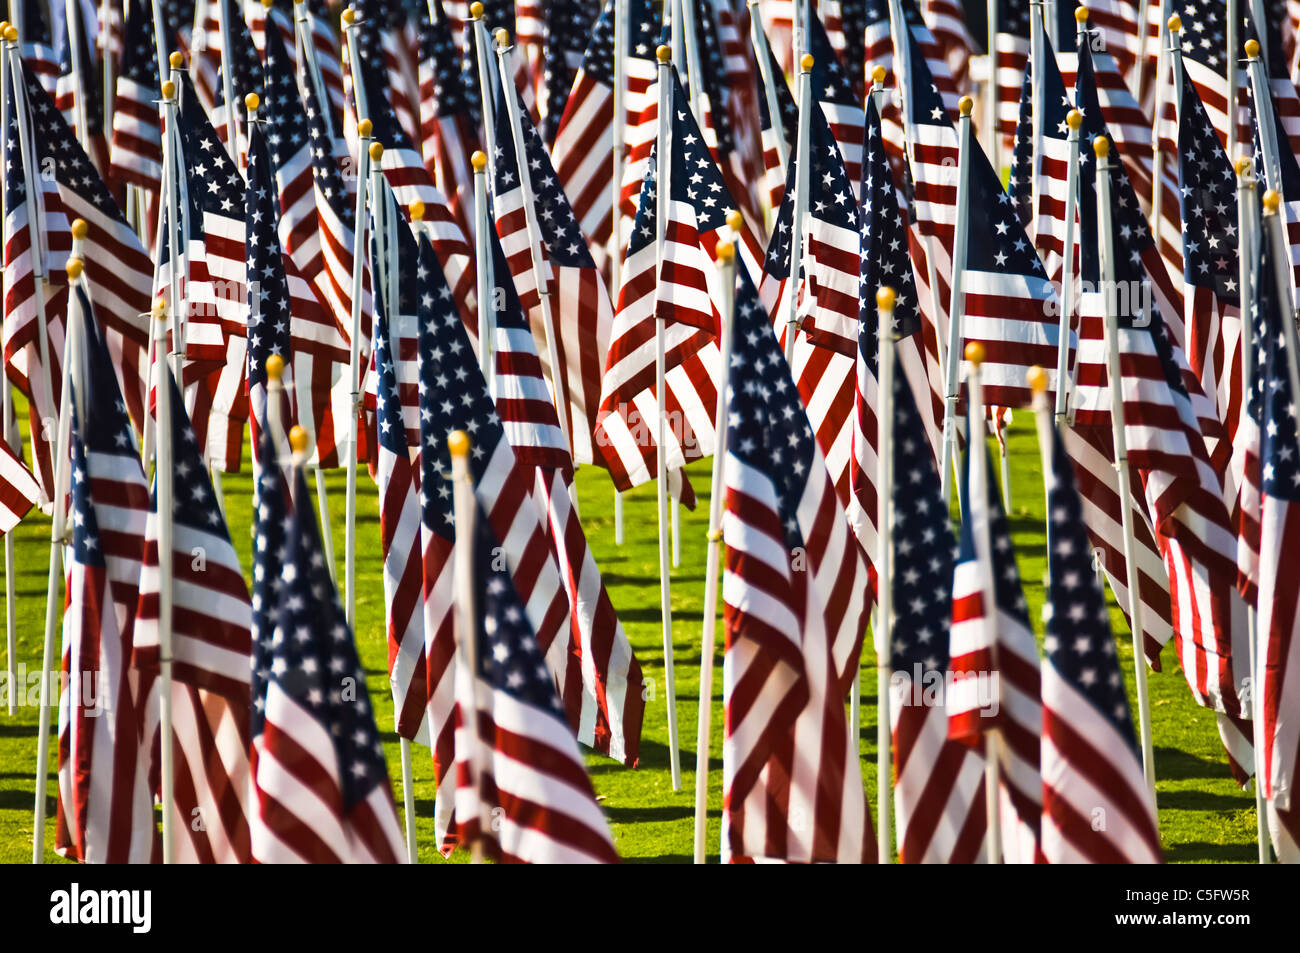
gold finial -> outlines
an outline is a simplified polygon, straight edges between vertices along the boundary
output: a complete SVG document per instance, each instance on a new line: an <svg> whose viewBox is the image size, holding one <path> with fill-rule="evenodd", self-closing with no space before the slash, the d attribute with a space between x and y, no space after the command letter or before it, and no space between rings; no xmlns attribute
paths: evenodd
<svg viewBox="0 0 1300 953"><path fill-rule="evenodd" d="M896 292L891 286L881 286L876 293L876 299L877 307L882 310L891 311L894 309L896 301Z"/></svg>
<svg viewBox="0 0 1300 953"><path fill-rule="evenodd" d="M358 135L363 138L368 138L372 135L373 125L372 120L368 119L362 119L358 124Z"/></svg>
<svg viewBox="0 0 1300 953"><path fill-rule="evenodd" d="M369 156L372 161L378 163L382 158L384 152L384 148L382 144L378 142L372 142L369 148Z"/></svg>
<svg viewBox="0 0 1300 953"><path fill-rule="evenodd" d="M181 69L184 62L184 58L182 53L178 51L174 51L169 56L169 64L172 69Z"/></svg>
<svg viewBox="0 0 1300 953"><path fill-rule="evenodd" d="M4 38L7 42L13 44L18 42L18 31L12 24L6 27L4 34Z"/></svg>
<svg viewBox="0 0 1300 953"><path fill-rule="evenodd" d="M1027 379L1031 389L1034 394L1040 394L1045 392L1048 387L1048 376L1046 371L1041 366L1035 365L1028 370Z"/></svg>
<svg viewBox="0 0 1300 953"><path fill-rule="evenodd" d="M6 34L10 25L9 21L5 20L0 22L0 37Z"/></svg>
<svg viewBox="0 0 1300 953"><path fill-rule="evenodd" d="M1238 176L1245 176L1251 170L1253 163L1250 157L1240 156L1235 164L1235 170Z"/></svg>
<svg viewBox="0 0 1300 953"><path fill-rule="evenodd" d="M656 55L659 62L666 64L670 62L672 53L671 48L667 45L659 45L656 51Z"/></svg>
<svg viewBox="0 0 1300 953"><path fill-rule="evenodd" d="M978 368L984 362L985 356L985 348L983 344L977 341L971 341L966 345L964 353L966 360Z"/></svg>
<svg viewBox="0 0 1300 953"><path fill-rule="evenodd" d="M959 101L959 111L961 116L968 117L972 114L974 104L973 99L969 96L963 96Z"/></svg>
<svg viewBox="0 0 1300 953"><path fill-rule="evenodd" d="M1071 109L1067 115L1066 121L1068 126L1071 130L1078 131L1081 127L1083 116L1081 112L1077 109Z"/></svg>
<svg viewBox="0 0 1300 953"><path fill-rule="evenodd" d="M468 434L462 430L457 430L448 435L448 448L451 455L454 458L458 457L463 458L468 455L470 447L470 439Z"/></svg>
<svg viewBox="0 0 1300 953"><path fill-rule="evenodd" d="M1244 48L1247 57L1251 59L1258 58L1260 51L1260 44L1253 38L1246 41Z"/></svg>
<svg viewBox="0 0 1300 953"><path fill-rule="evenodd" d="M284 359L279 355L273 355L267 358L265 367L269 379L273 381L281 381L285 364Z"/></svg>
<svg viewBox="0 0 1300 953"><path fill-rule="evenodd" d="M418 222L423 220L426 210L425 203L421 200L417 199L411 203L409 210L412 222Z"/></svg>
<svg viewBox="0 0 1300 953"><path fill-rule="evenodd" d="M79 279L83 273L84 265L81 259L73 257L67 260L65 268L68 278L73 281Z"/></svg>
<svg viewBox="0 0 1300 953"><path fill-rule="evenodd" d="M743 216L738 210L732 209L726 213L726 222L734 231L739 232L743 226Z"/></svg>
<svg viewBox="0 0 1300 953"><path fill-rule="evenodd" d="M716 252L716 260L719 265L729 264L734 260L735 254L735 248L733 243L729 242L723 242L718 245Z"/></svg>
<svg viewBox="0 0 1300 953"><path fill-rule="evenodd" d="M166 321L167 302L165 296L159 295L152 308L152 315L156 321Z"/></svg>
<svg viewBox="0 0 1300 953"><path fill-rule="evenodd" d="M290 429L289 436L289 441L292 451L296 454L302 454L306 452L309 440L307 430L300 425L295 425Z"/></svg>
<svg viewBox="0 0 1300 953"><path fill-rule="evenodd" d="M272 7L274 0L261 0L263 7L268 10Z"/></svg>
<svg viewBox="0 0 1300 953"><path fill-rule="evenodd" d="M481 172L485 169L487 161L486 155L481 151L476 150L470 157L471 164L475 172Z"/></svg>
<svg viewBox="0 0 1300 953"><path fill-rule="evenodd" d="M1262 203L1266 213L1276 214L1279 208L1281 196L1277 191L1270 189L1265 192L1262 198Z"/></svg>
<svg viewBox="0 0 1300 953"><path fill-rule="evenodd" d="M260 98L258 94L253 91L245 96L244 102L248 111L254 112L260 107Z"/></svg>
<svg viewBox="0 0 1300 953"><path fill-rule="evenodd" d="M1093 142L1093 149L1095 154L1098 159L1104 159L1108 157L1110 149L1110 142L1108 138L1104 136L1097 136Z"/></svg>
<svg viewBox="0 0 1300 953"><path fill-rule="evenodd" d="M352 7L348 7L343 10L341 17L344 24L348 26L352 25L356 18L356 11Z"/></svg>
<svg viewBox="0 0 1300 953"><path fill-rule="evenodd" d="M814 66L815 58L809 53L805 53L802 57L800 62L801 70L804 72L810 72Z"/></svg>
<svg viewBox="0 0 1300 953"><path fill-rule="evenodd" d="M89 230L89 225L83 218L77 218L71 224L71 232L74 239L81 240L85 239Z"/></svg>
<svg viewBox="0 0 1300 953"><path fill-rule="evenodd" d="M470 15L472 19L481 19L483 15L484 9L482 2L475 2L470 5Z"/></svg>
<svg viewBox="0 0 1300 953"><path fill-rule="evenodd" d="M1084 5L1080 4L1075 10L1074 15L1077 23L1083 25L1089 18L1089 9Z"/></svg>
<svg viewBox="0 0 1300 953"><path fill-rule="evenodd" d="M873 68L872 75L873 84L878 86L884 83L886 76L886 71L884 67L880 65L878 65Z"/></svg>
<svg viewBox="0 0 1300 953"><path fill-rule="evenodd" d="M1169 16L1167 23L1168 30L1172 33L1176 33L1181 32L1182 25L1180 17L1176 14Z"/></svg>
<svg viewBox="0 0 1300 953"><path fill-rule="evenodd" d="M174 98L176 94L176 85L173 81L169 80L163 83L161 90L163 98L169 100Z"/></svg>
<svg viewBox="0 0 1300 953"><path fill-rule="evenodd" d="M509 34L507 30L503 28L499 28L494 35L496 44L499 49L506 49L510 44Z"/></svg>

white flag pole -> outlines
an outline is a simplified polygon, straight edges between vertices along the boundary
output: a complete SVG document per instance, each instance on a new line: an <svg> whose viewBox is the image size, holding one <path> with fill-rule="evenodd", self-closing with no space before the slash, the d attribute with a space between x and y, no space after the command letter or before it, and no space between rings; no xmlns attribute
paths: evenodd
<svg viewBox="0 0 1300 953"><path fill-rule="evenodd" d="M316 53L313 37L313 22L310 18L306 0L294 0L294 17L296 38L302 50L302 61L305 65L305 72L321 111L327 133L332 138L334 134L334 122L333 107L324 83Z"/></svg>
<svg viewBox="0 0 1300 953"><path fill-rule="evenodd" d="M362 144L357 188L354 224L351 333L350 346L350 373L352 408L349 423L349 437L346 479L345 532L345 604L349 625L355 624L355 558L357 463L359 428L359 417L362 411L360 344L363 283L365 263L366 199L369 172L370 152L366 145L371 129L369 120L364 120L358 124Z"/></svg>
<svg viewBox="0 0 1300 953"><path fill-rule="evenodd" d="M622 269L621 254L621 189L625 158L625 141L626 49L628 42L628 0L614 1L612 124L612 168L611 183L610 232L607 248L611 279L610 290L612 301L617 305L621 288ZM616 546L622 546L625 541L624 495L616 488L614 494L614 538Z"/></svg>
<svg viewBox="0 0 1300 953"><path fill-rule="evenodd" d="M487 831L489 822L482 797L483 762L482 755L483 743L479 732L477 644L478 615L475 603L475 574L474 559L477 504L469 468L470 438L465 431L455 431L447 437L452 466L453 506L455 531L454 560L455 596L455 628L458 645L458 665L463 667L465 678L472 687L468 700L474 706L471 712L461 712L471 749L467 754L472 776L471 788L478 815L480 830ZM478 836L470 845L472 863L483 863L482 839ZM457 705L463 704L467 699L457 692Z"/></svg>
<svg viewBox="0 0 1300 953"><path fill-rule="evenodd" d="M474 34L478 76L481 93L480 98L484 129L484 145L489 161L494 161L495 153L495 109L492 92L495 88L491 66L491 56L488 48L489 40L486 25L483 19L484 8L482 3L477 0L470 5L470 28ZM494 191L494 184L489 180L488 185L490 191Z"/></svg>
<svg viewBox="0 0 1300 953"><path fill-rule="evenodd" d="M877 333L878 404L877 425L877 529L878 549L876 557L878 599L874 630L877 661L877 740L878 863L889 864L894 855L890 806L892 774L892 721L890 688L892 629L893 544L892 505L895 466L893 445L894 427L894 386L896 334L894 320L896 294L893 288L882 285L876 296L878 326Z"/></svg>
<svg viewBox="0 0 1300 953"><path fill-rule="evenodd" d="M16 600L14 538L11 531L5 534L5 572L7 676L10 689L8 695L8 715L13 716L17 712L16 635ZM21 445L14 418L12 386L7 376L0 383L2 390L1 426L4 438L11 448ZM10 73L5 59L0 60L0 128L8 130L10 119L7 108ZM0 23L0 40L11 28L10 23ZM5 286L0 301L7 293L7 280L0 276ZM0 221L7 216L7 209L0 213ZM0 57L7 57L7 53L0 49ZM3 208L3 196L0 194L0 208Z"/></svg>
<svg viewBox="0 0 1300 953"><path fill-rule="evenodd" d="M1238 262L1239 312L1243 318L1241 354L1242 395L1251 395L1254 391L1254 349L1251 345L1252 331L1249 323L1255 302L1254 267L1258 257L1260 234L1260 212L1253 164L1250 159L1243 157L1236 161L1238 209ZM1258 863L1270 863L1269 836L1267 830L1266 809L1262 792L1263 744L1262 719L1255 717L1252 710L1253 745ZM1250 603L1247 607L1248 647L1252 679L1256 670L1258 637L1257 630L1257 607Z"/></svg>
<svg viewBox="0 0 1300 953"><path fill-rule="evenodd" d="M959 105L960 116L957 207L949 312L949 336L947 348L945 406L944 410L942 460L940 473L942 497L946 506L950 498L952 473L957 463L957 410L960 382L960 362L964 308L964 281L969 235L969 217L964 210L968 202L971 154L973 143L971 120L973 100L968 96L961 99Z"/></svg>
<svg viewBox="0 0 1300 953"><path fill-rule="evenodd" d="M760 0L748 0L748 8L751 21L751 39L763 86L763 91L769 115L772 125L773 135L782 171L786 169L789 157L790 144L785 139L780 107L775 84L776 80L772 70L772 60L769 44L761 19Z"/></svg>
<svg viewBox="0 0 1300 953"><path fill-rule="evenodd" d="M1031 244L1038 245L1038 218L1042 193L1041 174L1044 130L1045 68L1044 64L1047 54L1046 33L1043 19L1045 0L1031 0L1030 26L1031 52L1027 67L1030 72L1031 116L1031 210L1027 231Z"/></svg>
<svg viewBox="0 0 1300 953"><path fill-rule="evenodd" d="M1145 90L1148 38L1150 30L1150 0L1139 0L1137 12L1136 26L1137 30L1137 61L1135 67L1134 87L1133 92L1138 103L1144 102ZM1157 55L1158 63L1163 61L1159 53ZM1160 73L1158 64L1156 73ZM1076 9L1076 20L1079 13ZM1156 43L1162 42L1158 38Z"/></svg>
<svg viewBox="0 0 1300 953"><path fill-rule="evenodd" d="M727 419L729 403L728 383L734 320L736 265L734 240L718 245L717 260L722 282L720 342L721 354L715 421L717 444L713 457L701 648L699 703L698 710L694 834L694 864L706 863L707 796L711 739L711 722L717 603L722 542L721 525L724 493ZM734 210L727 215L733 231L738 231L741 223L740 213Z"/></svg>
<svg viewBox="0 0 1300 953"><path fill-rule="evenodd" d="M493 262L489 249L489 235L487 229L492 227L489 217L486 176L487 156L481 151L475 151L470 158L474 174L475 196L475 222L474 226L476 273L476 289L479 311L478 337L479 341L479 363L487 384L489 394L495 399L494 383L495 379L494 368L495 316L494 283L492 273Z"/></svg>
<svg viewBox="0 0 1300 953"><path fill-rule="evenodd" d="M1116 464L1129 598L1129 612L1132 637L1144 775L1154 803L1156 795L1150 706L1147 682L1146 657L1143 644L1143 610L1132 511L1130 469L1126 448L1125 413L1119 352L1114 237L1111 219L1109 140L1099 135L1093 142L1097 163L1096 185L1098 208L1099 251L1104 307L1108 386L1110 394L1112 430Z"/></svg>
<svg viewBox="0 0 1300 953"><path fill-rule="evenodd" d="M1153 133L1153 179L1150 222L1153 241L1159 246L1161 238L1162 220L1164 163L1165 159L1160 134L1162 128L1166 85L1164 81L1166 62L1173 56L1173 94L1176 103L1180 95L1181 83L1181 52L1179 34L1181 30L1181 20L1176 14L1166 20L1167 30L1162 31L1158 44L1158 52L1154 94ZM1139 77L1143 62L1139 61ZM1145 25L1142 24L1143 34L1145 39Z"/></svg>
<svg viewBox="0 0 1300 953"><path fill-rule="evenodd" d="M1246 42L1247 68L1252 89L1260 140L1266 188L1283 195L1280 159L1280 145L1277 139L1270 84L1260 54L1260 45L1252 38ZM1289 196L1294 200L1300 196Z"/></svg>
<svg viewBox="0 0 1300 953"><path fill-rule="evenodd" d="M1227 140L1226 145L1227 155L1231 158L1237 154L1238 146L1240 67L1236 51L1240 45L1240 33L1241 19L1238 0L1226 0L1226 42L1227 52L1226 61L1227 103L1226 113L1228 120Z"/></svg>
<svg viewBox="0 0 1300 953"><path fill-rule="evenodd" d="M800 72L798 80L799 96L799 112L795 153L795 193L792 211L791 234L786 287L786 320L784 350L787 362L793 365L795 339L798 329L798 304L809 187L809 172L811 164L807 159L810 148L812 96L811 91L811 70L815 61L811 54L804 54L799 62Z"/></svg>
<svg viewBox="0 0 1300 953"><path fill-rule="evenodd" d="M666 384L665 317L656 306L656 481L662 634L663 639L671 785L673 791L681 790L681 772L677 725L671 606L671 577L667 481ZM662 279L670 204L672 158L670 100L672 78L671 49L662 45L657 48L658 72L656 235L657 281Z"/></svg>
<svg viewBox="0 0 1300 953"><path fill-rule="evenodd" d="M1000 170L1000 145L998 133L998 76L997 35L999 30L998 13L999 0L988 0L987 9L988 83L986 87L986 110L984 118L986 145L987 154L995 171Z"/></svg>
<svg viewBox="0 0 1300 953"><path fill-rule="evenodd" d="M1071 109L1067 115L1066 121L1069 129L1069 153L1065 205L1065 237L1063 254L1060 322L1058 328L1058 350L1056 370L1056 389L1054 413L1057 426L1063 426L1069 413L1073 384L1069 362L1069 342L1073 324L1074 292L1074 262L1077 239L1076 226L1078 195L1078 176L1082 114L1078 109Z"/></svg>
<svg viewBox="0 0 1300 953"><path fill-rule="evenodd" d="M65 0L64 4L66 40L70 54L73 92L73 109L76 127L76 137L79 144L89 157L91 153L84 88L87 65L83 61L82 33L84 28L79 0Z"/></svg>
<svg viewBox="0 0 1300 953"><path fill-rule="evenodd" d="M237 168L243 169L244 154L242 131L239 122L237 109L234 97L233 71L231 51L232 40L229 19L230 13L229 6L232 0L215 0L218 12L219 35L221 46L220 55L222 78L222 91L226 111L227 141L226 146Z"/></svg>
<svg viewBox="0 0 1300 953"><path fill-rule="evenodd" d="M985 626L991 629L986 638L995 659L997 654L997 624L998 607L991 567L992 547L990 534L984 418L985 414L980 371L985 355L984 345L977 341L966 344L965 356L970 368L968 379L968 423L971 443L968 478L969 500L967 508L979 569ZM999 729L992 728L984 732L985 803L987 836L987 863L998 864L1003 862L1000 798L1001 756L1002 741Z"/></svg>

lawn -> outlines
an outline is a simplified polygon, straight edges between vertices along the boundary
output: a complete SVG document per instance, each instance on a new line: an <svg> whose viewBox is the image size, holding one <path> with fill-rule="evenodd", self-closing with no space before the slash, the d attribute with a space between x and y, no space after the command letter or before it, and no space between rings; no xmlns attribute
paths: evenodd
<svg viewBox="0 0 1300 953"><path fill-rule="evenodd" d="M683 786L679 792L671 789L661 640L654 491L648 485L625 497L627 540L622 547L614 542L613 496L608 478L596 468L583 468L577 481L584 526L615 606L655 694L647 707L639 767L633 771L594 754L587 757L590 771L621 857L638 862L690 862L692 855L693 795L710 461L702 461L688 471L701 499L696 511L682 513L682 563L672 574L673 633ZM1176 862L1253 862L1256 857L1254 796L1237 788L1230 776L1211 713L1195 705L1173 658L1150 678L1160 830L1167 859ZM359 510L357 584L357 640L385 743L396 801L402 803L400 760L387 679L377 497L372 483L362 474ZM1011 521L1031 616L1040 632L1045 552L1043 483L1033 419L1027 412L1016 417L1010 436L1012 466ZM13 717L0 710L0 861L23 864L30 859L38 710L21 707ZM50 523L36 514L15 530L18 660L30 671L39 670ZM869 800L875 810L876 703L874 661L869 640L862 659L860 756ZM708 843L711 858L717 861L721 807L721 625L711 702L714 730L711 746ZM433 769L426 752L415 749L414 795L421 862L441 861L433 839ZM231 532L246 571L249 565L251 482L247 472L224 480ZM343 472L328 479L336 554L343 554ZM1133 656L1124 617L1112 606L1112 620L1131 693L1133 689ZM47 794L47 861L61 860L49 849L54 837L56 756L52 744Z"/></svg>

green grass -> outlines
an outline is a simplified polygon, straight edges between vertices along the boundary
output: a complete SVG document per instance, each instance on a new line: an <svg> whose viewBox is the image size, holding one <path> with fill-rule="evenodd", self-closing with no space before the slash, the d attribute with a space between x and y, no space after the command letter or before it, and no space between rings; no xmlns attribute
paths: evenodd
<svg viewBox="0 0 1300 953"><path fill-rule="evenodd" d="M585 467L577 479L584 527L623 624L656 696L647 705L639 768L633 771L593 754L588 765L621 856L633 862L690 862L692 855L693 795L710 461L702 461L688 471L702 500L694 513L682 513L682 565L672 573L673 638L683 785L681 791L671 791L661 635L653 487L643 487L625 497L627 541L621 548L614 543L612 490L605 474ZM1161 834L1167 860L1182 862L1251 862L1255 859L1253 795L1237 788L1228 771L1211 712L1196 707L1173 657L1150 679ZM362 475L359 508L357 580L357 640L382 731L397 803L402 804L400 759L387 680L377 502L372 484ZM1031 415L1019 415L1009 437L1013 464L1011 522L1032 620L1040 631L1045 566L1044 501L1040 459ZM37 708L27 706L11 717L0 710L0 861L22 864L30 859L37 727ZM15 531L18 658L31 670L39 669L50 524L37 514ZM721 625L712 692L708 842L711 858L717 860L721 806ZM869 639L863 657L860 753L869 802L876 808L875 760L876 714L874 661ZM421 862L441 861L433 840L433 768L426 751L416 747L413 784ZM251 483L247 473L224 481L232 535L245 568L249 567ZM328 480L336 554L343 552L343 474L336 471ZM1133 657L1127 628L1117 608L1111 616L1129 686L1133 690ZM56 765L52 744L47 793L47 845L52 845ZM60 860L47 848L47 861Z"/></svg>

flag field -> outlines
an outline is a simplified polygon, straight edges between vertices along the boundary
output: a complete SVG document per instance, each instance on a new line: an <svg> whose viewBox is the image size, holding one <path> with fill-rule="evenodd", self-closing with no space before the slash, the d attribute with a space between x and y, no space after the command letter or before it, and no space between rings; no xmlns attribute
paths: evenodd
<svg viewBox="0 0 1300 953"><path fill-rule="evenodd" d="M632 862L690 863L701 618L704 583L710 460L687 468L701 496L695 512L682 511L682 566L673 573L673 616L678 718L682 743L683 788L674 794L670 782L660 627L654 486L650 483L625 495L626 544L614 545L613 490L605 473L585 466L576 478L583 525L613 601L654 694L647 702L639 768L632 770L588 751L587 766L622 859ZM1238 789L1230 776L1211 712L1194 703L1170 650L1162 673L1153 673L1150 682L1161 842L1168 862L1255 862L1255 819L1252 793ZM15 529L18 664L28 672L16 715L8 716L0 703L0 863L23 863L30 853L38 713L36 702L50 521L35 512ZM398 739L393 730L393 705L387 677L378 503L373 483L363 474L359 480L357 548L357 639L399 809L403 800ZM1009 516L1031 620L1041 641L1045 550L1043 481L1032 417L1027 411L1017 416L1010 430L1012 501ZM721 811L722 701L722 631L720 622L712 699L713 721L708 838L710 861L717 861ZM443 862L434 842L434 771L427 750L417 745L413 761L420 862ZM863 649L862 712L859 747L870 805L876 807L874 654L869 640ZM247 460L242 474L224 478L228 523L246 576L250 566L251 477ZM327 474L335 552L343 553L344 472ZM1127 625L1107 590L1114 630L1133 706L1133 658ZM47 810L46 862L64 862L53 852L57 758L52 737ZM451 861L466 862L469 855L459 850ZM19 420L26 424L25 408L18 407Z"/></svg>

